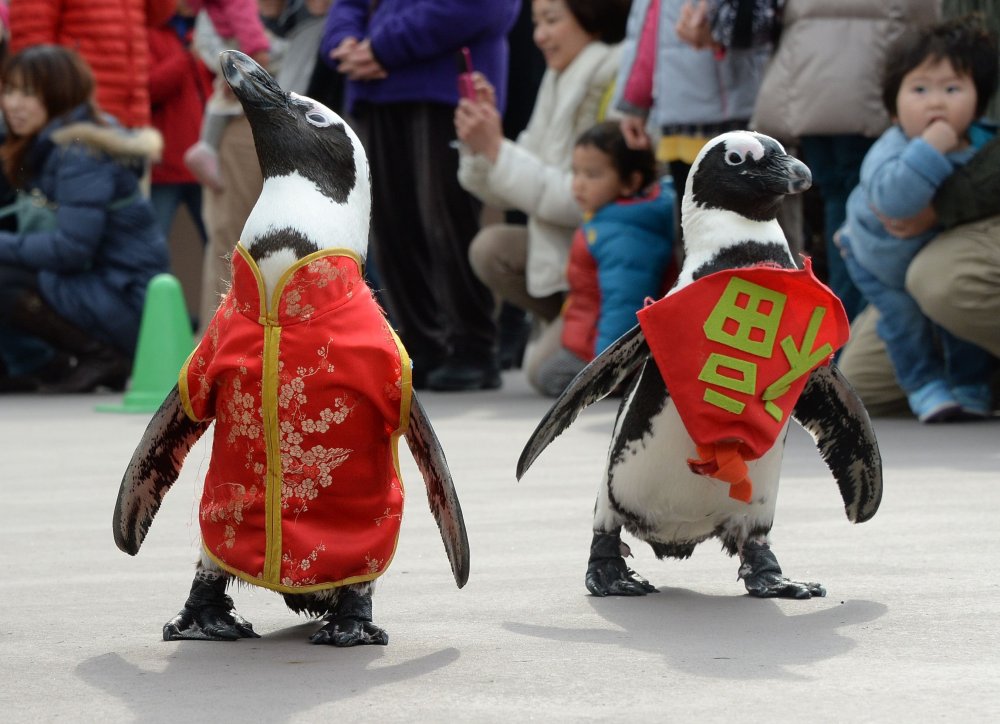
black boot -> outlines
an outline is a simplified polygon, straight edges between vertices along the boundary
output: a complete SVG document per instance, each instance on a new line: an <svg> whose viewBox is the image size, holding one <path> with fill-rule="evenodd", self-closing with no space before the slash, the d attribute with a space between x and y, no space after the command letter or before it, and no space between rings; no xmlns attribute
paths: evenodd
<svg viewBox="0 0 1000 724"><path fill-rule="evenodd" d="M73 360L71 356L57 350L51 359L28 374L14 375L9 374L7 370L0 368L0 393L18 393L37 392L48 385L59 382L73 371Z"/></svg>
<svg viewBox="0 0 1000 724"><path fill-rule="evenodd" d="M426 382L429 389L437 391L469 391L498 389L502 383L499 367L494 350L477 348L466 343L459 342L455 344L450 357L445 363L428 374Z"/></svg>
<svg viewBox="0 0 1000 724"><path fill-rule="evenodd" d="M10 312L10 321L14 326L47 342L53 346L74 356L76 361L71 371L60 380L40 386L40 391L55 393L69 393L90 392L102 385L117 390L123 390L131 368L130 361L116 349L91 337L66 320L48 306L36 292L25 292L15 299Z"/></svg>

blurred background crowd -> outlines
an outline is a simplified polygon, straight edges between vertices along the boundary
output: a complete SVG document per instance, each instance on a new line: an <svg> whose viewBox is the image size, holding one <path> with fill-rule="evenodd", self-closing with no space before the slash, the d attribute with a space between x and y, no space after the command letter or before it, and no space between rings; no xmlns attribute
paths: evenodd
<svg viewBox="0 0 1000 724"><path fill-rule="evenodd" d="M248 121L219 73L219 51L238 48L269 70L283 89L317 99L347 119L365 143L373 178L372 238L365 275L412 357L414 387L449 392L498 389L505 369L521 368L537 393L555 397L588 362L633 325L644 300L670 290L684 253L678 212L689 170L704 142L722 132L748 128L774 136L813 170L814 188L784 202L780 221L795 255L806 254L852 318L852 338L838 362L873 414L911 414L926 423L991 417L1000 345L1000 161L996 156L999 0L264 0L0 0L0 110L0 393L82 393L128 385L148 282L168 271L182 280L194 333L209 321L228 285L229 257L263 184Z"/></svg>

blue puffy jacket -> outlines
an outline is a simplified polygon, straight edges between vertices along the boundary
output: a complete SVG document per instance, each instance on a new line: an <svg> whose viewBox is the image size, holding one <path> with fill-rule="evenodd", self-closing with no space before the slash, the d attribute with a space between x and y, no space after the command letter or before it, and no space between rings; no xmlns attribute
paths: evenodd
<svg viewBox="0 0 1000 724"><path fill-rule="evenodd" d="M140 194L138 182L144 162L159 152L160 138L155 132L130 132L116 126L94 124L85 105L47 124L24 157L29 172L25 190L40 192L56 210L56 230L24 233L0 232L0 263L37 271L41 295L62 317L127 354L134 353L147 284L154 275L169 270L168 249L150 203Z"/></svg>
<svg viewBox="0 0 1000 724"><path fill-rule="evenodd" d="M672 281L669 268L673 257L675 195L671 179L665 178L642 196L617 201L603 207L586 220L575 237L567 275L571 290L563 312L562 345L584 360L589 361L637 323L636 314L647 297L658 298L663 293L665 284Z"/></svg>

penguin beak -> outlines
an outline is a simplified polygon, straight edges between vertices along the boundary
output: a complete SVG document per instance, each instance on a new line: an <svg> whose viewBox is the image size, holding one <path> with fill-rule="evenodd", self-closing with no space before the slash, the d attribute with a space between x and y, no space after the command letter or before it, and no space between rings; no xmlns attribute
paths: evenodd
<svg viewBox="0 0 1000 724"><path fill-rule="evenodd" d="M227 50L220 54L221 67L224 77L243 106L245 111L258 110L267 110L288 105L288 96L265 70L247 55L235 50Z"/></svg>
<svg viewBox="0 0 1000 724"><path fill-rule="evenodd" d="M806 165L797 159L787 154L775 154L765 165L760 177L769 192L782 195L789 195L802 192L811 187L812 183L811 171Z"/></svg>

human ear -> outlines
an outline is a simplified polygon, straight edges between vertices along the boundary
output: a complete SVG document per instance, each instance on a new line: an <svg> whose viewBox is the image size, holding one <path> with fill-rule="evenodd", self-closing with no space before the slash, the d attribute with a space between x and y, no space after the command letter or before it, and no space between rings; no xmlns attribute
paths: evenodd
<svg viewBox="0 0 1000 724"><path fill-rule="evenodd" d="M626 197L631 196L642 190L642 174L638 171L634 171L629 174L628 179L623 181L622 186L622 196Z"/></svg>

